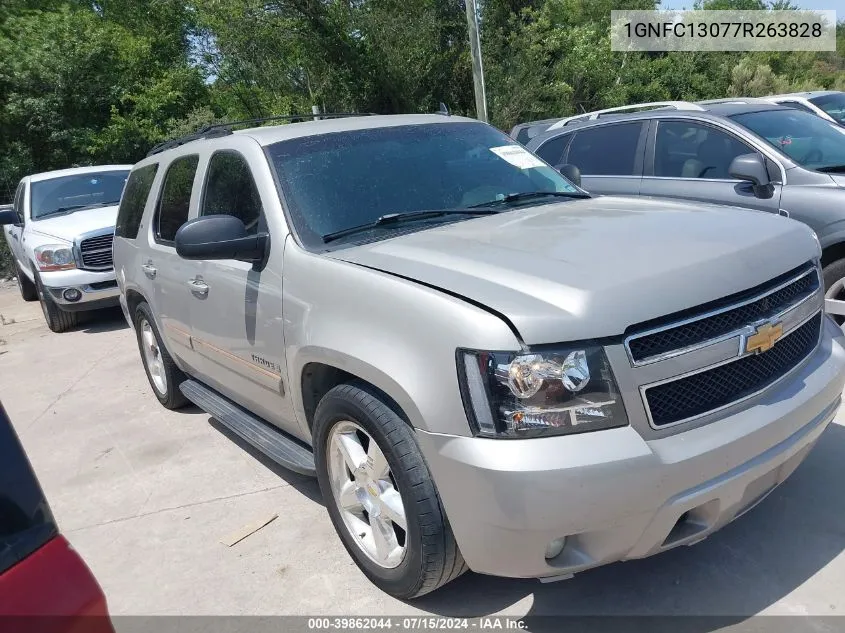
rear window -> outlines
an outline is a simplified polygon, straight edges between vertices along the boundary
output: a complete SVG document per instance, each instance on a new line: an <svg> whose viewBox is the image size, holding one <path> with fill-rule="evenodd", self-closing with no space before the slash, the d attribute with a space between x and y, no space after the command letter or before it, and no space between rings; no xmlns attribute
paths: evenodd
<svg viewBox="0 0 845 633"><path fill-rule="evenodd" d="M610 175L627 176L634 175L637 147L642 126L641 122L609 125L587 129L577 132L570 145L567 162L577 167L583 175Z"/></svg>
<svg viewBox="0 0 845 633"><path fill-rule="evenodd" d="M130 175L123 195L121 200L117 219L115 236L134 240L138 233L144 210L158 167L157 163L134 170Z"/></svg>

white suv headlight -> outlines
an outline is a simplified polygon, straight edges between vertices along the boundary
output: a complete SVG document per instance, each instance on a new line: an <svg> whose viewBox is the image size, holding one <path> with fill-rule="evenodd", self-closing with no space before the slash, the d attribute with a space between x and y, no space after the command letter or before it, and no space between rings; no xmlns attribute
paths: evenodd
<svg viewBox="0 0 845 633"><path fill-rule="evenodd" d="M458 371L465 408L475 434L487 437L516 438L569 434L606 429L628 425L628 419L607 358L601 346L588 345L532 351L528 353L458 350Z"/></svg>
<svg viewBox="0 0 845 633"><path fill-rule="evenodd" d="M36 263L40 272L55 271L72 269L76 268L73 252L69 246L58 244L48 244L35 247L34 251Z"/></svg>

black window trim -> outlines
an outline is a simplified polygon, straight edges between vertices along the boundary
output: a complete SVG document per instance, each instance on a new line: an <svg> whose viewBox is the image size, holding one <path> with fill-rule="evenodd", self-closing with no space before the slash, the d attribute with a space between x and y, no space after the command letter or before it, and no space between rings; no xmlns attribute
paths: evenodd
<svg viewBox="0 0 845 633"><path fill-rule="evenodd" d="M233 154L242 159L248 170L259 197L261 204L260 212L257 227L257 232L264 232L269 233L269 227L267 222L264 207L264 202L261 196L261 192L248 159L241 151L231 148L221 148L213 151L205 162L198 204L198 213L197 217L206 217L203 213L205 198L212 161L217 154Z"/></svg>
<svg viewBox="0 0 845 633"><path fill-rule="evenodd" d="M159 187L150 227L152 234L153 241L159 245L175 249L175 241L171 240L164 240L159 237L160 204L164 189L166 185L169 172L175 163L181 160L194 157L197 159L191 191L191 198L195 188L197 172L199 171L200 163L200 157L199 153L189 153L176 156L168 163L161 176L161 183ZM190 196L189 201L188 219L190 219Z"/></svg>
<svg viewBox="0 0 845 633"><path fill-rule="evenodd" d="M648 119L632 119L630 120L616 120L577 128L568 132L572 137L566 145L562 158L564 164L569 164L569 154L573 140L578 133L596 129L620 125L631 124L639 124L641 127L635 151L633 170L634 173L625 175L615 174L589 174L582 172L582 177L597 178L632 178L641 179L644 174L646 140L648 136L649 123Z"/></svg>
<svg viewBox="0 0 845 633"><path fill-rule="evenodd" d="M719 178L689 178L669 176L657 176L654 172L654 166L656 155L656 137L660 122L671 122L708 127L725 134L749 148L749 153L761 154L766 161L767 168L773 183L785 185L784 170L783 165L760 147L750 140L742 137L728 127L720 124L716 121L707 120L688 117L660 117L652 119L648 135L648 141L646 162L643 174L644 178L672 180L736 183L742 181L732 178L723 179ZM770 168L773 162L776 166L780 173L772 175Z"/></svg>
<svg viewBox="0 0 845 633"><path fill-rule="evenodd" d="M13 210L17 213L22 226L26 223L26 215L24 211L26 194L26 183L22 179L17 188L12 202L13 206ZM18 204L18 198L20 198L20 204Z"/></svg>

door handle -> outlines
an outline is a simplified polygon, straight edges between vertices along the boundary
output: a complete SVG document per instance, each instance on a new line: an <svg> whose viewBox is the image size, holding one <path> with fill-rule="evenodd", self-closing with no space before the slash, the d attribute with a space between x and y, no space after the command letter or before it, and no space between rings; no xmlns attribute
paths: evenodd
<svg viewBox="0 0 845 633"><path fill-rule="evenodd" d="M200 278L195 278L188 281L187 283L192 293L199 298L203 298L206 297L209 291L209 286Z"/></svg>
<svg viewBox="0 0 845 633"><path fill-rule="evenodd" d="M146 276L150 279L154 279L157 273L157 269L153 266L151 262L147 262L149 263L142 264L141 268Z"/></svg>

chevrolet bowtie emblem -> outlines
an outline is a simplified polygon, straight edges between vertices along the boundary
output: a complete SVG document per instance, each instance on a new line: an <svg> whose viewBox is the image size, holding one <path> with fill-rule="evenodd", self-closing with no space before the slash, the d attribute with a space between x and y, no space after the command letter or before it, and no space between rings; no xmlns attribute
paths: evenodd
<svg viewBox="0 0 845 633"><path fill-rule="evenodd" d="M774 324L768 323L762 325L758 327L753 335L749 336L746 340L745 351L748 353L759 353L767 351L772 348L777 341L783 336L783 324L779 322Z"/></svg>

